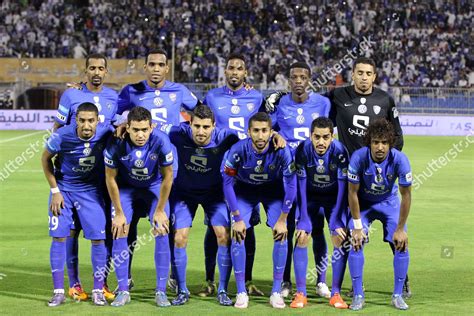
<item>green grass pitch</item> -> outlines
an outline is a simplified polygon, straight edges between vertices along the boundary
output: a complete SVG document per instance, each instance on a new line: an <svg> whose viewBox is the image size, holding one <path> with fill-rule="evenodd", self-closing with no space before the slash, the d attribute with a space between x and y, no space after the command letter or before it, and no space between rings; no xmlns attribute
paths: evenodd
<svg viewBox="0 0 474 316"><path fill-rule="evenodd" d="M96 307L89 302L75 303L69 299L65 305L53 309L45 306L52 293L52 283L49 264L49 245L47 214L48 187L43 175L40 164L42 132L26 131L0 131L0 314L29 314L145 314L155 313L188 315L237 314L245 313L252 314L277 313L268 303L268 298L251 298L249 308L245 311L219 306L214 298L201 299L194 295L186 306L158 309L154 304L155 273L153 259L154 243L148 242L136 252L132 269L136 287L131 291L132 303L122 308ZM423 172L429 176L428 164L442 156L449 158L445 166L436 171L413 192L408 227L411 259L409 273L413 296L408 302L410 310L403 314L471 314L474 306L472 299L474 279L473 197L474 193L474 146L469 146L464 137L413 137L406 137L404 151L410 159L415 177ZM366 257L364 280L366 290L366 306L363 313L379 314L401 314L389 305L393 283L392 255L388 245L382 242L381 224L375 223L375 230L365 251ZM196 217L188 248L188 285L193 294L197 292L204 278L203 238L205 229L201 210ZM254 270L254 282L268 294L271 289L272 270L271 265L272 240L270 230L264 224L256 227L257 249ZM313 284L308 284L309 306L301 310L286 309L277 312L283 314L340 314L353 312L335 310L329 307L327 300L315 297ZM80 275L85 289L90 291L92 283L89 242L81 238L80 245ZM7 176L4 168L7 162L16 159L15 172ZM447 154L454 144L465 144L455 156ZM148 223L144 219L139 225L139 235L148 232ZM346 270L344 293L350 286L350 277ZM232 275L230 288L231 294L236 290ZM115 275L110 278L111 287L115 287ZM314 269L314 262L310 254L310 269ZM328 272L328 284L331 280L331 268Z"/></svg>

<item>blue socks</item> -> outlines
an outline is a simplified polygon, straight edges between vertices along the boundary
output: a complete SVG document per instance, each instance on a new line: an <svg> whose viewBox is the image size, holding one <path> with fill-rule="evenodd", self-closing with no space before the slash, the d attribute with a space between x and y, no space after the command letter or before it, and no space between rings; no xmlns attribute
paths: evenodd
<svg viewBox="0 0 474 316"><path fill-rule="evenodd" d="M232 266L230 251L230 248L227 246L218 246L217 259L219 270L219 280L218 293L223 291L227 292L227 287L229 282Z"/></svg>
<svg viewBox="0 0 474 316"><path fill-rule="evenodd" d="M283 279L283 275L286 263L287 254L288 250L288 241L284 240L283 242L279 241L274 241L273 254L273 282L272 293L276 292L280 294L281 288L281 284Z"/></svg>
<svg viewBox="0 0 474 316"><path fill-rule="evenodd" d="M118 284L118 291L129 291L128 284L128 280L129 260L130 260L128 248L127 237L123 237L125 238L114 239L112 253ZM124 256L122 256L122 253L127 254Z"/></svg>
<svg viewBox="0 0 474 316"><path fill-rule="evenodd" d="M233 239L231 246L231 252L232 262L234 269L234 273L236 282L237 290L237 294L242 293L247 293L245 286L245 273L246 257L245 244L244 240L239 243ZM284 269L284 263L283 266Z"/></svg>
<svg viewBox="0 0 474 316"><path fill-rule="evenodd" d="M350 273L352 278L352 283L354 292L354 296L356 295L360 295L364 296L363 289L363 282L362 278L363 274L364 258L363 249L356 251L352 248L349 253L348 261Z"/></svg>
<svg viewBox="0 0 474 316"><path fill-rule="evenodd" d="M176 279L178 283L178 287L179 291L183 291L188 292L188 290L186 284L186 274L187 260L187 256L186 247L182 248L178 248L175 244L174 249L174 260L172 264Z"/></svg>
<svg viewBox="0 0 474 316"><path fill-rule="evenodd" d="M327 246L323 230L322 232L317 232L313 232L312 239L313 237L313 252L316 266L317 274L317 283L321 282L326 283L326 273L328 266L327 257Z"/></svg>
<svg viewBox="0 0 474 316"><path fill-rule="evenodd" d="M307 295L306 290L306 276L308 261L308 254L307 247L302 247L296 246L293 251L293 255L294 267L296 283L297 292L302 292L305 296Z"/></svg>
<svg viewBox="0 0 474 316"><path fill-rule="evenodd" d="M91 258L93 270L94 288L92 289L97 289L102 290L104 285L104 277L101 273L101 271L105 271L105 268L107 260L107 250L105 245L103 242L99 244L91 244Z"/></svg>
<svg viewBox="0 0 474 316"><path fill-rule="evenodd" d="M339 248L334 247L332 258L332 271L333 273L332 282L331 297L336 293L340 293L342 284L343 282L344 274L348 257L348 253L347 248L342 246Z"/></svg>
<svg viewBox="0 0 474 316"><path fill-rule="evenodd" d="M394 273L394 289L393 294L398 295L402 294L403 287L407 274L409 263L409 251L401 252L396 250L393 261Z"/></svg>
<svg viewBox="0 0 474 316"><path fill-rule="evenodd" d="M79 277L78 260L78 237L72 237L68 236L66 239L66 260L68 275L69 283L69 287L73 287L76 283L80 283Z"/></svg>
<svg viewBox="0 0 474 316"><path fill-rule="evenodd" d="M170 253L169 238L167 234L163 236L159 236L155 237L155 250L154 254L156 275L156 291L166 292L166 286L169 273L170 263Z"/></svg>
<svg viewBox="0 0 474 316"><path fill-rule="evenodd" d="M64 289L64 268L66 261L66 243L53 240L51 245L50 252L50 260L54 289Z"/></svg>

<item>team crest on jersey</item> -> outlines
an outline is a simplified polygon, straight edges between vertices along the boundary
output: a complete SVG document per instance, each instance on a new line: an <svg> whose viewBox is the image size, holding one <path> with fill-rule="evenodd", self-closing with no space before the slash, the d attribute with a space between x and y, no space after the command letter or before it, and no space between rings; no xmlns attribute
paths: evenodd
<svg viewBox="0 0 474 316"><path fill-rule="evenodd" d="M177 98L176 93L171 93L170 92L169 97L172 102L175 102Z"/></svg>
<svg viewBox="0 0 474 316"><path fill-rule="evenodd" d="M297 110L298 116L296 118L297 123L301 125L304 124L305 120L304 116L301 114L303 114L303 110L302 108L298 108Z"/></svg>
<svg viewBox="0 0 474 316"><path fill-rule="evenodd" d="M218 154L219 152L219 148L214 148L211 150L213 154Z"/></svg>
<svg viewBox="0 0 474 316"><path fill-rule="evenodd" d="M155 90L155 95L158 96L160 95L160 90Z"/></svg>
<svg viewBox="0 0 474 316"><path fill-rule="evenodd" d="M319 117L319 113L314 112L314 113L311 114L311 116L313 120Z"/></svg>
<svg viewBox="0 0 474 316"><path fill-rule="evenodd" d="M200 155L204 154L205 150L202 148L196 148L195 153Z"/></svg>
<svg viewBox="0 0 474 316"><path fill-rule="evenodd" d="M374 105L373 109L375 114L378 115L380 113L381 109L381 107L377 105Z"/></svg>
<svg viewBox="0 0 474 316"><path fill-rule="evenodd" d="M157 161L156 160L158 159L158 155L155 153L151 153L149 156L151 160Z"/></svg>
<svg viewBox="0 0 474 316"><path fill-rule="evenodd" d="M393 118L397 118L399 114L397 108L393 107L395 108L392 108L393 114Z"/></svg>
<svg viewBox="0 0 474 316"><path fill-rule="evenodd" d="M333 171L337 169L337 165L335 164L330 164L329 167L331 171Z"/></svg>
<svg viewBox="0 0 474 316"><path fill-rule="evenodd" d="M270 170L275 170L276 166L274 164L270 164L269 167Z"/></svg>
<svg viewBox="0 0 474 316"><path fill-rule="evenodd" d="M134 163L134 165L138 168L142 168L144 165L144 161L140 159L137 159Z"/></svg>
<svg viewBox="0 0 474 316"><path fill-rule="evenodd" d="M248 110L251 112L255 109L255 107L254 103L247 103L246 105Z"/></svg>
<svg viewBox="0 0 474 316"><path fill-rule="evenodd" d="M254 171L258 173L262 173L263 171L262 160L258 160L257 162L257 166L254 169Z"/></svg>
<svg viewBox="0 0 474 316"><path fill-rule="evenodd" d="M388 174L387 177L387 179L391 181L393 179L393 175L392 174Z"/></svg>
<svg viewBox="0 0 474 316"><path fill-rule="evenodd" d="M99 103L99 96L95 96L93 97L94 103Z"/></svg>
<svg viewBox="0 0 474 316"><path fill-rule="evenodd" d="M235 105L231 107L231 112L234 114L239 114L240 112L240 107L237 105Z"/></svg>
<svg viewBox="0 0 474 316"><path fill-rule="evenodd" d="M163 102L163 99L159 97L155 97L153 101L155 106L162 106Z"/></svg>
<svg viewBox="0 0 474 316"><path fill-rule="evenodd" d="M138 149L135 153L135 154L137 158L141 158L142 154L143 153L139 150Z"/></svg>

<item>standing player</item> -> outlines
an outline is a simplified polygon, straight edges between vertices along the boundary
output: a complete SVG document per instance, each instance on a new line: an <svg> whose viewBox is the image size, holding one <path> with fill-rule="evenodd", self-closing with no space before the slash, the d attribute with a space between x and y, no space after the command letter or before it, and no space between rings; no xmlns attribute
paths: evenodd
<svg viewBox="0 0 474 316"><path fill-rule="evenodd" d="M172 305L181 305L189 301L189 292L186 286L186 275L187 259L186 248L190 228L199 204L203 207L205 213L217 237L218 248L217 256L220 278L217 298L220 304L226 306L232 305L232 301L227 294L227 287L232 267L229 247L230 241L230 221L222 190L222 177L220 173L220 168L224 154L229 148L239 140L237 134L227 129L216 129L214 115L207 105L198 105L192 113L190 123L184 122L178 127L171 127L169 134L170 140L176 147L178 152L179 168L170 197L170 206L174 228L174 254L172 264L174 268L178 285L178 296L172 301Z"/></svg>
<svg viewBox="0 0 474 316"><path fill-rule="evenodd" d="M107 188L115 210L115 215L112 221L112 227L114 240L112 252L118 281L118 291L112 306L122 306L130 302L130 298L128 282L129 256L127 237L135 206L137 202L147 211L155 237L156 301L158 306L170 306L165 291L169 271L170 255L168 236L169 228L169 214L168 199L173 179L173 155L168 137L163 133L152 128L152 121L150 112L142 107L133 107L128 114L127 133L126 139L112 139L104 153L104 158L106 166L106 180ZM117 262L120 256L123 260Z"/></svg>
<svg viewBox="0 0 474 316"><path fill-rule="evenodd" d="M145 59L144 68L146 79L135 84L130 84L124 87L119 94L118 109L118 114L128 111L137 106L145 108L151 112L153 125L155 123L158 129L165 130L168 125L177 126L180 122L180 112L183 107L187 111L192 111L199 102L195 95L183 85L166 80L166 76L169 71L169 66L166 52L160 48L149 52ZM130 256L129 281L130 288L134 286L131 274L131 266L133 257L134 245L137 238L137 224L140 217L144 217L148 214L140 214L140 212L134 212L133 218L130 224L130 228L128 240L128 244L131 250ZM173 167L175 173L177 168Z"/></svg>
<svg viewBox="0 0 474 316"><path fill-rule="evenodd" d="M340 292L347 259L348 249L340 246L347 240L346 222L348 213L347 204L347 178L348 156L347 151L341 143L333 138L333 125L331 119L324 117L320 117L312 121L311 128L311 137L298 146L295 156L295 162L297 171L299 196L298 203L300 214L297 226L297 242L294 252L294 259L297 293L290 306L294 308L300 308L305 306L307 302L306 293L306 276L308 260L307 250L308 234L312 227L313 249L316 258L314 244L318 242L313 231L318 231L317 235L323 235L324 217L326 217L334 246L332 261L333 275L330 305L339 308L348 308L347 304L341 299ZM315 262L318 273L321 269L325 270L327 263L321 266L321 260Z"/></svg>
<svg viewBox="0 0 474 316"><path fill-rule="evenodd" d="M118 96L114 89L109 88L104 85L104 80L108 72L107 65L107 60L105 56L101 54L92 54L86 57L85 70L84 72L87 79L87 83L78 85L66 90L61 97L53 128L54 131L65 125L74 124L78 106L83 103L87 102L92 103L96 106L99 112L99 121L107 124L111 124L116 121L117 103ZM80 230L72 227L70 236L68 236L66 241L67 257L67 264L69 280L69 296L77 300L85 300L89 297L83 289L79 278L78 247L78 238ZM106 243L108 250L108 256L110 256L111 246L110 216L106 214L107 226ZM104 288L104 292L107 299L113 299L114 295L109 290L105 279ZM106 206L105 209L107 214L110 214L110 202L108 197L105 197Z"/></svg>
<svg viewBox="0 0 474 316"><path fill-rule="evenodd" d="M47 180L51 188L50 202L49 223L50 236L53 237L50 252L50 257L54 288L54 294L48 305L52 307L60 305L65 302L64 287L64 266L66 262L66 239L70 234L71 226L75 225L84 228L84 237L91 240L91 256L94 275L94 288L92 294L93 304L98 305L106 305L103 289L104 283L98 272L105 270L107 252L104 242L106 235L105 205L103 198L103 164L102 153L106 140L112 133L111 127L106 124L98 124L99 119L96 105L89 103L82 103L75 109L76 124L65 127L52 134L48 140L42 156L42 166Z"/></svg>
<svg viewBox="0 0 474 316"><path fill-rule="evenodd" d="M288 213L291 209L296 192L296 183L294 163L288 148L277 150L270 141L272 130L271 118L266 113L260 112L250 118L248 131L250 139L241 140L227 152L223 169L224 193L229 209L232 213L233 233L231 252L237 286L236 308L248 308L248 297L245 285L245 271L246 257L244 241L246 237L246 230L250 225L250 218L254 207L262 202L267 214L267 225L272 228L274 240L273 257L273 285L270 303L274 308L284 308L285 304L280 292L287 252L287 228L286 221Z"/></svg>
<svg viewBox="0 0 474 316"><path fill-rule="evenodd" d="M316 118L321 116L328 117L330 109L330 103L327 98L312 92L308 92L309 84L311 77L311 72L310 68L306 63L300 62L296 62L291 65L289 71L289 77L290 93L283 96L280 100L278 106L272 115L275 130L279 132L286 140L290 146L290 150L293 156L299 143L307 139L310 135L311 122ZM293 250L293 237L295 230L295 220L296 204L290 212L288 216L288 254L285 269L282 287L282 293L283 297L287 297L291 291L291 262ZM313 230L313 248L316 264L317 266L321 266L327 257L327 247L323 231L321 226ZM318 270L318 278L316 288L316 293L320 296L329 298L330 293L326 284L325 271L320 274ZM324 219L324 214L319 214L321 223Z"/></svg>
<svg viewBox="0 0 474 316"><path fill-rule="evenodd" d="M408 238L406 231L406 225L411 203L411 193L412 175L408 159L403 153L393 148L395 137L393 125L385 119L381 119L372 122L367 129L365 139L366 146L354 152L350 160L348 176L349 183L348 198L352 219L349 224L352 236L352 248L349 254L349 267L352 279L354 294L350 308L354 310L362 310L364 303L364 293L362 283L364 261L363 248L371 223L376 219L382 222L384 233L384 240L390 243L395 250L395 254L393 262L394 270L394 289L392 297L392 303L397 309L406 310L408 306L402 297L402 291L409 265ZM395 183L397 177L401 196L401 204L397 194L397 187Z"/></svg>
<svg viewBox="0 0 474 316"><path fill-rule="evenodd" d="M261 93L253 89L248 89L245 84L245 79L247 75L247 69L244 56L239 54L230 54L227 59L225 72L226 85L218 88L212 89L207 93L204 101L211 109L215 116L216 124L217 128L225 128L233 130L237 132L240 139L247 138L248 122L249 118L260 110L263 103L263 97ZM211 295L215 292L216 286L214 280L216 257L218 249L216 236L212 227L208 224L204 242L205 256L206 282L198 295L204 297ZM262 296L265 294L252 283L252 273L256 247L254 230L253 226L260 222L260 207L258 204L253 212L251 222L252 226L247 229L245 243L247 255L245 279L247 288L250 295L255 295Z"/></svg>
<svg viewBox="0 0 474 316"><path fill-rule="evenodd" d="M327 94L332 104L330 115L337 127L338 137L348 150L350 155L356 150L364 146L363 138L370 123L377 119L384 118L394 125L395 137L394 147L401 151L403 146L403 135L398 116L399 114L392 97L382 90L373 86L376 76L376 70L375 63L372 59L364 57L359 57L354 62L352 74L353 85L345 87L337 88ZM404 297L409 298L411 293L407 276L404 286L403 293ZM395 249L390 242L391 250L395 255Z"/></svg>

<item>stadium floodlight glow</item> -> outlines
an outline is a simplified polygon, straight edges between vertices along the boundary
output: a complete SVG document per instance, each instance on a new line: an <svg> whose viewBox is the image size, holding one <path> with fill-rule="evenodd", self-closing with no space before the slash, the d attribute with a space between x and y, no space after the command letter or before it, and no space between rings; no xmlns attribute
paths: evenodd
<svg viewBox="0 0 474 316"><path fill-rule="evenodd" d="M148 22L148 18L143 19L146 21L144 22Z"/></svg>
<svg viewBox="0 0 474 316"><path fill-rule="evenodd" d="M161 36L161 38L160 36L161 40L165 40L165 36Z"/></svg>
<svg viewBox="0 0 474 316"><path fill-rule="evenodd" d="M279 22L276 20L274 20L273 23L276 24Z"/></svg>

